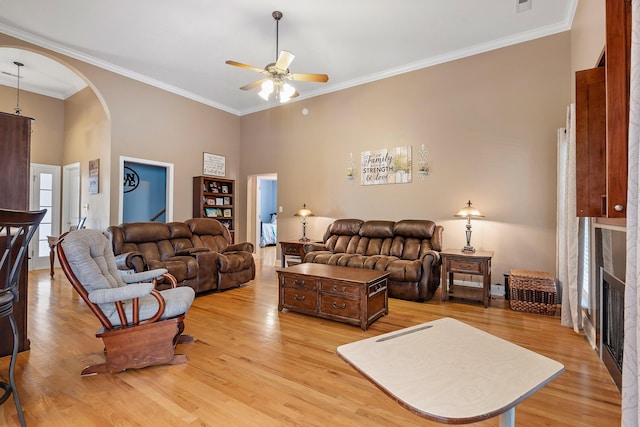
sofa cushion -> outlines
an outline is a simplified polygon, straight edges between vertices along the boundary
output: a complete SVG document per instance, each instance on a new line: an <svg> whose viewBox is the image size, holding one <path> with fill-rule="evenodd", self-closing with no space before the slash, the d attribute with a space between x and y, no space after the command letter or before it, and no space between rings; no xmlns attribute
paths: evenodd
<svg viewBox="0 0 640 427"><path fill-rule="evenodd" d="M350 236L359 234L360 229L364 221L357 219L338 219L333 222L328 228L326 234L337 235L346 235Z"/></svg>
<svg viewBox="0 0 640 427"><path fill-rule="evenodd" d="M422 264L420 260L406 260L395 260L391 261L386 269L386 271L390 273L389 280L403 282L416 282L420 281L422 274Z"/></svg>
<svg viewBox="0 0 640 427"><path fill-rule="evenodd" d="M172 222L167 224L170 234L170 239L173 249L174 253L182 252L189 249L193 248L192 238L192 234L189 228L185 223L181 222Z"/></svg>
<svg viewBox="0 0 640 427"><path fill-rule="evenodd" d="M153 242L161 240L168 240L170 237L169 229L165 223L133 222L135 223L127 223L120 226L122 230L124 241L130 243Z"/></svg>
<svg viewBox="0 0 640 427"><path fill-rule="evenodd" d="M223 273L234 272L243 270L252 267L255 262L252 253L248 252L225 252L224 254L220 254L219 259L219 271Z"/></svg>
<svg viewBox="0 0 640 427"><path fill-rule="evenodd" d="M192 234L191 239L194 247L206 247L217 252L223 252L229 245L231 241L230 235L228 229L215 219L205 218L194 218L185 221L185 225L188 227Z"/></svg>

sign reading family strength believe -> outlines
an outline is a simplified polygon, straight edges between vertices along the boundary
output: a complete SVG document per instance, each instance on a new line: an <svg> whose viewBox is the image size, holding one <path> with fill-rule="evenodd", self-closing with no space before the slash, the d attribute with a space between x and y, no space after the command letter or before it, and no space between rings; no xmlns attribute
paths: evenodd
<svg viewBox="0 0 640 427"><path fill-rule="evenodd" d="M411 146L406 146L390 149L386 149L367 151L361 152L361 185L389 184L411 183Z"/></svg>

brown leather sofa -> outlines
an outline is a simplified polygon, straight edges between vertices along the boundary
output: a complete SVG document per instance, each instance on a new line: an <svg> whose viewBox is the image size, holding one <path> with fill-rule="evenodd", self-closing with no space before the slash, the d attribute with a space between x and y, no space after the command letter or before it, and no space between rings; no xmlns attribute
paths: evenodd
<svg viewBox="0 0 640 427"><path fill-rule="evenodd" d="M323 244L309 243L304 245L305 255L303 261L358 268L374 269L389 272L388 283L388 296L407 300L424 301L432 298L440 283L440 274L443 227L429 220L373 221L365 221L358 219L338 219L328 226L323 239Z"/></svg>
<svg viewBox="0 0 640 427"><path fill-rule="evenodd" d="M196 218L181 222L162 223L150 222L135 222L108 227L107 234L110 238L119 269L141 271L165 267L176 279L179 286L190 286L198 293L206 291L228 289L255 279L255 262L252 254L254 249L253 244L247 242L232 245L229 231L218 220L207 218Z"/></svg>

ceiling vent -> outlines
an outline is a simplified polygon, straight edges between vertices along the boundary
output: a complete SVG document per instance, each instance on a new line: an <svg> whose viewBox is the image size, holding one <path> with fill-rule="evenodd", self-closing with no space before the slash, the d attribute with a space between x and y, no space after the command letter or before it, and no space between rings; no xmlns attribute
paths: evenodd
<svg viewBox="0 0 640 427"><path fill-rule="evenodd" d="M527 11L531 9L531 5L533 0L516 0L516 11L517 13L521 13Z"/></svg>

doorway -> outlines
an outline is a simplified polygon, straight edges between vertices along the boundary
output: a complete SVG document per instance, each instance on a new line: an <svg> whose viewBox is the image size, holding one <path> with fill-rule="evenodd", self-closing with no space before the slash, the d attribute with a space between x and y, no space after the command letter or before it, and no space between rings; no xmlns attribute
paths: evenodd
<svg viewBox="0 0 640 427"><path fill-rule="evenodd" d="M269 174L253 175L248 177L247 188L247 239L252 243L256 249L256 257L260 259L264 258L269 260L274 259L277 251L277 215L278 211L277 202L277 173Z"/></svg>
<svg viewBox="0 0 640 427"><path fill-rule="evenodd" d="M169 222L173 220L173 164L125 157L120 157L120 181L122 185L119 190L120 204L119 223L135 222Z"/></svg>
<svg viewBox="0 0 640 427"><path fill-rule="evenodd" d="M32 240L29 245L29 263L28 268L31 270L44 269L49 267L49 262L50 249L48 241L48 236L58 236L60 232L60 166L48 165L32 163L30 166L31 182L30 197L30 210L36 210L47 209L47 212L40 224Z"/></svg>

